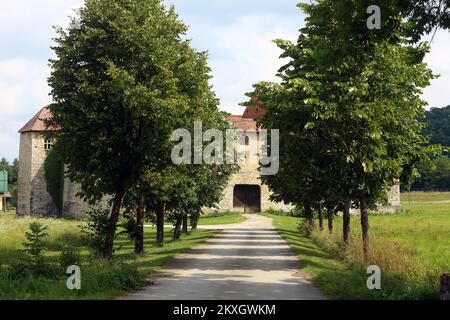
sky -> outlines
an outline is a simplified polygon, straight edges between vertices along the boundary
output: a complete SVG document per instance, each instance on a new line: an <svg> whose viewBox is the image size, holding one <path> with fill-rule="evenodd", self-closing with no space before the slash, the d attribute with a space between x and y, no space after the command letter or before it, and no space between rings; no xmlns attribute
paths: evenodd
<svg viewBox="0 0 450 320"><path fill-rule="evenodd" d="M295 41L299 29L303 26L304 16L296 6L297 0L165 0L167 4L174 4L181 19L189 26L188 37L192 39L192 44L196 49L209 52L209 63L212 70L212 85L220 101L221 109L234 114L243 114L243 108L238 104L247 100L244 93L252 90L252 84L263 80L276 81L276 72L285 62L279 59L281 52L271 40L280 38ZM49 74L48 59L54 57L51 48L55 34L52 26L68 26L68 15L73 15L73 10L82 6L83 0L17 0L3 2L0 14L0 157L11 161L19 155L19 135L17 131L41 108L51 102L50 90L47 84ZM443 107L450 104L450 33L438 32L433 41L432 50L426 59L431 69L442 77L433 81L431 86L425 90L423 98L433 107Z"/></svg>

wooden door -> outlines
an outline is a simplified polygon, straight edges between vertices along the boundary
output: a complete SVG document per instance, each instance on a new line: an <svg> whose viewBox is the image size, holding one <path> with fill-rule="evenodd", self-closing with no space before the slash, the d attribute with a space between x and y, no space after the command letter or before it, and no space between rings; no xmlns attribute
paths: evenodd
<svg viewBox="0 0 450 320"><path fill-rule="evenodd" d="M260 186L256 185L236 185L234 189L233 206L237 211L248 213L256 213L261 212L261 193Z"/></svg>

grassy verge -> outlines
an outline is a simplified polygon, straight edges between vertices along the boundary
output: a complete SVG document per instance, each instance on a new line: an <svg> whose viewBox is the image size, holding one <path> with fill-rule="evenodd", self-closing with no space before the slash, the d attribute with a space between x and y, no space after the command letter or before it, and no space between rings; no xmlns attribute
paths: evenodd
<svg viewBox="0 0 450 320"><path fill-rule="evenodd" d="M17 213L16 212L15 210L7 210L6 212L2 211L0 211L0 218L3 217L13 216Z"/></svg>
<svg viewBox="0 0 450 320"><path fill-rule="evenodd" d="M242 214L236 213L226 213L220 214L214 213L214 215L210 216L202 217L199 221L199 225L215 225L230 224L239 223L245 221L246 219Z"/></svg>
<svg viewBox="0 0 450 320"><path fill-rule="evenodd" d="M134 244L125 236L119 236L115 244L116 251L113 263L106 262L93 255L85 245L78 228L79 222L49 219L18 219L2 216L0 220L0 266L14 263L20 255L17 250L24 239L24 233L27 229L29 222L37 220L43 224L49 226L48 232L50 236L46 239L45 244L48 249L45 253L46 261L58 266L60 251L64 245L76 246L80 249L82 261L81 269L82 289L78 291L71 291L67 289L66 284L67 279L62 268L60 277L56 279L49 279L30 277L18 280L9 278L5 276L0 279L0 300L9 299L38 299L42 300L57 299L109 299L123 295L139 286L144 284L149 274L174 257L195 245L203 242L216 233L216 231L206 230L199 230L189 235L183 236L182 241L173 242L169 241L164 248L155 247L155 228L145 228L145 254L141 256L134 255ZM171 233L167 230L165 239L171 239Z"/></svg>
<svg viewBox="0 0 450 320"><path fill-rule="evenodd" d="M428 211L424 213L410 210L403 214L388 216L370 216L373 256L370 262L365 262L362 254L360 230L358 218L354 216L352 223L352 243L347 249L343 245L341 239L342 220L338 217L335 221L335 235L330 235L326 232L314 231L310 237L301 236L298 230L298 226L301 220L293 217L271 216L280 232L299 256L302 266L302 271L309 275L315 284L319 287L329 296L336 299L433 299L437 298L440 274L450 271L450 212L441 213L438 207L438 211ZM368 290L366 284L367 278L366 267L373 264L382 267L382 290Z"/></svg>

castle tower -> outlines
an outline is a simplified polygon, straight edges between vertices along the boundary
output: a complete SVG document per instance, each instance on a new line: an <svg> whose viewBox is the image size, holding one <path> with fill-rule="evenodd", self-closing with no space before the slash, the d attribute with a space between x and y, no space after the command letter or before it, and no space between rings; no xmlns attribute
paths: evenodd
<svg viewBox="0 0 450 320"><path fill-rule="evenodd" d="M57 210L50 195L48 194L46 185L44 164L46 156L52 145L52 141L45 139L43 134L46 130L44 121L52 116L47 108L43 107L22 129L19 130L20 135L19 167L18 180L18 192L17 215L48 216L57 216Z"/></svg>

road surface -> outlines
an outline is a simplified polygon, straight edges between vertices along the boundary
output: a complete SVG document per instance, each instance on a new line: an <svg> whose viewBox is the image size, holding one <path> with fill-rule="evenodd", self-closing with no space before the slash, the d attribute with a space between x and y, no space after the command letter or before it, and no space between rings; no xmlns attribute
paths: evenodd
<svg viewBox="0 0 450 320"><path fill-rule="evenodd" d="M245 215L249 219L239 224L216 226L202 226L211 229L223 229L223 231L206 242L177 257L150 276L155 284L129 295L124 299L135 300L312 300L327 299L324 295L307 280L298 274L299 264L297 257L291 250L288 245L280 236L272 224L272 219L256 215Z"/></svg>

